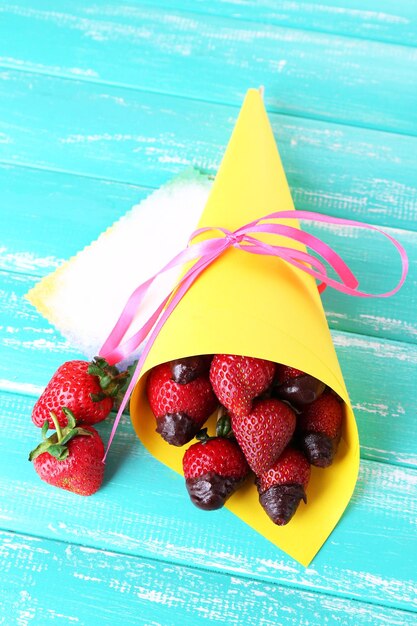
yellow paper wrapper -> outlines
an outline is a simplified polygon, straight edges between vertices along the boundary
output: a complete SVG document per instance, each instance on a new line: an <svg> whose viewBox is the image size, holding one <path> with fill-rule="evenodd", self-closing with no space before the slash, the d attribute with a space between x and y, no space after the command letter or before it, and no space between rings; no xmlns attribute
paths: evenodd
<svg viewBox="0 0 417 626"><path fill-rule="evenodd" d="M178 358L194 355L224 353L251 356L289 365L313 375L331 387L345 402L345 415L342 439L333 465L326 469L313 468L307 492L308 505L301 503L295 515L286 527L276 527L259 504L256 486L249 484L232 496L226 504L227 508L256 531L304 565L308 565L335 527L350 499L356 482L359 465L359 442L356 424L315 281L305 273L290 266L280 259L251 254L231 248L205 270L186 294L164 325L150 351L131 399L131 417L138 436L149 451L161 462L181 474L184 449L168 445L155 431L155 419L147 401L145 390L147 372L156 365ZM220 226L232 230L272 212L294 209L285 175L262 99L257 90L249 90L200 221L199 226ZM304 250L301 245L275 237L274 243ZM271 236L263 236L264 241L272 241Z"/></svg>

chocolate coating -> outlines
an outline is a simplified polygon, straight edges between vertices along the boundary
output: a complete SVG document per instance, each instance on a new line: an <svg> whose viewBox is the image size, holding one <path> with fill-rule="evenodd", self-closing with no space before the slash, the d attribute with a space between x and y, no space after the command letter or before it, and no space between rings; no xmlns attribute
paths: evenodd
<svg viewBox="0 0 417 626"><path fill-rule="evenodd" d="M167 443L177 446L181 446L192 440L202 426L182 411L177 413L169 413L156 419L157 423L156 432L160 434Z"/></svg>
<svg viewBox="0 0 417 626"><path fill-rule="evenodd" d="M286 400L297 408L300 408L313 402L322 394L326 386L323 382L307 374L304 374L288 381L288 382L274 388L274 393L278 398Z"/></svg>
<svg viewBox="0 0 417 626"><path fill-rule="evenodd" d="M191 479L186 479L186 485L190 498L194 505L203 510L215 510L221 508L225 502L243 483L245 479L220 476L212 471L200 477Z"/></svg>
<svg viewBox="0 0 417 626"><path fill-rule="evenodd" d="M284 525L288 523L295 513L301 500L307 502L305 491L303 485L297 484L284 484L272 486L259 496L259 500L265 511L273 522L277 525Z"/></svg>
<svg viewBox="0 0 417 626"><path fill-rule="evenodd" d="M211 358L204 355L200 356L184 357L184 358L171 361L170 363L172 378L177 384L186 384L207 373L208 373Z"/></svg>
<svg viewBox="0 0 417 626"><path fill-rule="evenodd" d="M304 452L310 464L319 467L324 468L331 465L339 443L340 437L332 439L327 434L319 432L310 432L301 436L301 444Z"/></svg>

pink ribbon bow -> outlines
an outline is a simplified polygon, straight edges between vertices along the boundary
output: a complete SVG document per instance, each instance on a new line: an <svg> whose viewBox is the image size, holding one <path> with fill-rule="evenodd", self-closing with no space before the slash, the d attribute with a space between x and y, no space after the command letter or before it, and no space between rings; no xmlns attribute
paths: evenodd
<svg viewBox="0 0 417 626"><path fill-rule="evenodd" d="M408 270L408 256L399 242L379 228L356 221L332 217L313 212L297 210L270 213L233 231L219 227L200 228L192 233L189 245L172 259L158 272L136 288L129 298L116 324L100 350L99 355L105 358L112 365L128 357L148 337L115 419L103 461L107 455L122 414L137 381L146 358L156 338L168 317L197 278L209 265L231 247L251 253L278 257L309 274L320 281L318 287L320 293L328 286L348 295L363 297L388 297L396 293L404 283ZM277 219L297 219L349 226L376 231L388 238L400 254L402 269L400 280L392 290L378 294L369 294L358 290L358 280L340 256L329 246L318 238L297 228L272 221ZM161 274L177 266L182 266L191 261L196 261L182 277L139 330L127 340L123 340L153 281ZM331 266L341 280L339 281L328 276L326 267L321 260L309 253L278 245L268 244L254 237L258 233L278 235L303 244L320 256ZM196 236L209 231L220 231L220 236L195 243L191 243Z"/></svg>

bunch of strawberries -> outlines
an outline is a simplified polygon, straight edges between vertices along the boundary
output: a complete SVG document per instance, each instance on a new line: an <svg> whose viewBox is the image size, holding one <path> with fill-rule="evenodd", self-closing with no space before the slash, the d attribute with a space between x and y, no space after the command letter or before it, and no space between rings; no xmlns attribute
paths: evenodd
<svg viewBox="0 0 417 626"><path fill-rule="evenodd" d="M306 502L306 489L310 476L310 464L324 468L332 463L341 435L343 408L341 399L317 379L297 369L252 357L219 354L212 356L193 356L161 364L149 373L146 388L149 403L156 419L156 431L170 444L181 447L196 437L199 441L188 447L183 458L183 467L187 490L193 503L204 510L218 509L254 472L261 505L274 523L280 525L288 523L302 499ZM42 429L42 442L28 455L42 481L82 495L91 495L99 489L104 475L104 445L94 425L107 417L126 389L131 371L120 372L100 357L91 361L68 361L58 368L33 408L32 421ZM218 413L216 436L209 436L203 425L217 409ZM49 428L55 432L47 438Z"/></svg>
<svg viewBox="0 0 417 626"><path fill-rule="evenodd" d="M121 372L114 366L110 366L105 359L97 357L91 362L80 360L67 361L58 368L33 408L32 419L35 425L42 428L42 442L30 453L29 457L41 479L48 483L81 495L91 495L97 491L102 484L104 473L104 448L103 443L94 425L104 420L110 413L123 394L128 384L131 369ZM55 431L51 436L46 436L50 428Z"/></svg>
<svg viewBox="0 0 417 626"><path fill-rule="evenodd" d="M218 354L213 356L197 356L180 359L159 365L150 372L147 381L148 401L156 419L156 431L171 445L182 446L196 437L199 441L188 448L183 456L183 469L188 492L193 503L200 508L207 510L218 509L246 480L252 471L255 475L260 503L275 524L284 525L292 518L301 500L306 501L306 489L310 476L310 464L323 468L332 463L341 435L343 408L341 399L317 379L299 370L265 360L237 355ZM202 426L218 407L217 435L211 438Z"/></svg>

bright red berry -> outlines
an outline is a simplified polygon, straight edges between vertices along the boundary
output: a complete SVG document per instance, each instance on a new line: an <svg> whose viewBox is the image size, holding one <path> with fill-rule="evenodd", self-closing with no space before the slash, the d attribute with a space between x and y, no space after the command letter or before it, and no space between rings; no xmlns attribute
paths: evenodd
<svg viewBox="0 0 417 626"><path fill-rule="evenodd" d="M36 426L41 427L48 420L49 428L55 428L50 415L51 411L56 414L60 426L64 426L68 423L62 409L64 406L70 409L76 416L79 423L94 424L106 419L112 409L115 397L125 386L128 372L119 372L116 367L108 365L104 359L98 358L91 362L76 360L66 362L59 367L51 379L40 397L35 404L32 413L32 420Z"/></svg>
<svg viewBox="0 0 417 626"><path fill-rule="evenodd" d="M260 503L273 522L278 525L284 525L288 523L296 511L301 500L307 501L305 491L310 478L310 466L303 453L288 446L271 468L258 477L256 482L259 494Z"/></svg>
<svg viewBox="0 0 417 626"><path fill-rule="evenodd" d="M299 484L306 488L310 478L310 465L302 452L292 447L287 447L272 467L257 477L258 492L263 493L275 484Z"/></svg>
<svg viewBox="0 0 417 626"><path fill-rule="evenodd" d="M73 414L69 411L65 413L69 425L61 429L55 416L57 432L47 439L45 437L48 421L43 429L44 441L29 455L29 460L33 462L36 471L42 480L54 486L85 496L91 495L99 489L102 483L104 474L104 465L102 461L104 454L104 448L102 440L96 430L90 426L77 427Z"/></svg>
<svg viewBox="0 0 417 626"><path fill-rule="evenodd" d="M214 437L201 441L190 446L183 457L183 468L187 489L192 501L196 506L205 510L212 510L221 508L230 495L240 487L250 472L249 467L243 454L234 440L220 437Z"/></svg>
<svg viewBox="0 0 417 626"><path fill-rule="evenodd" d="M250 412L253 399L260 395L271 385L275 371L275 363L266 360L242 356L220 354L214 356L210 368L210 380L214 391L221 404L227 408L233 415L244 415Z"/></svg>
<svg viewBox="0 0 417 626"><path fill-rule="evenodd" d="M157 422L157 432L169 443L179 446L183 445L192 439L215 409L218 403L210 384L208 376L201 376L185 384L179 384L172 379L170 363L164 363L154 368L149 374L146 387L148 400Z"/></svg>
<svg viewBox="0 0 417 626"><path fill-rule="evenodd" d="M301 443L304 451L311 464L321 467L328 467L332 462L340 440L343 420L343 405L336 395L331 392L327 392L319 397L317 400L305 408L299 418L299 422L298 426L301 437Z"/></svg>
<svg viewBox="0 0 417 626"><path fill-rule="evenodd" d="M272 398L263 400L255 400L252 409L248 414L239 416L232 414L231 418L233 432L252 470L258 475L267 470L278 458L290 441L296 427L296 417L294 412L287 404Z"/></svg>

